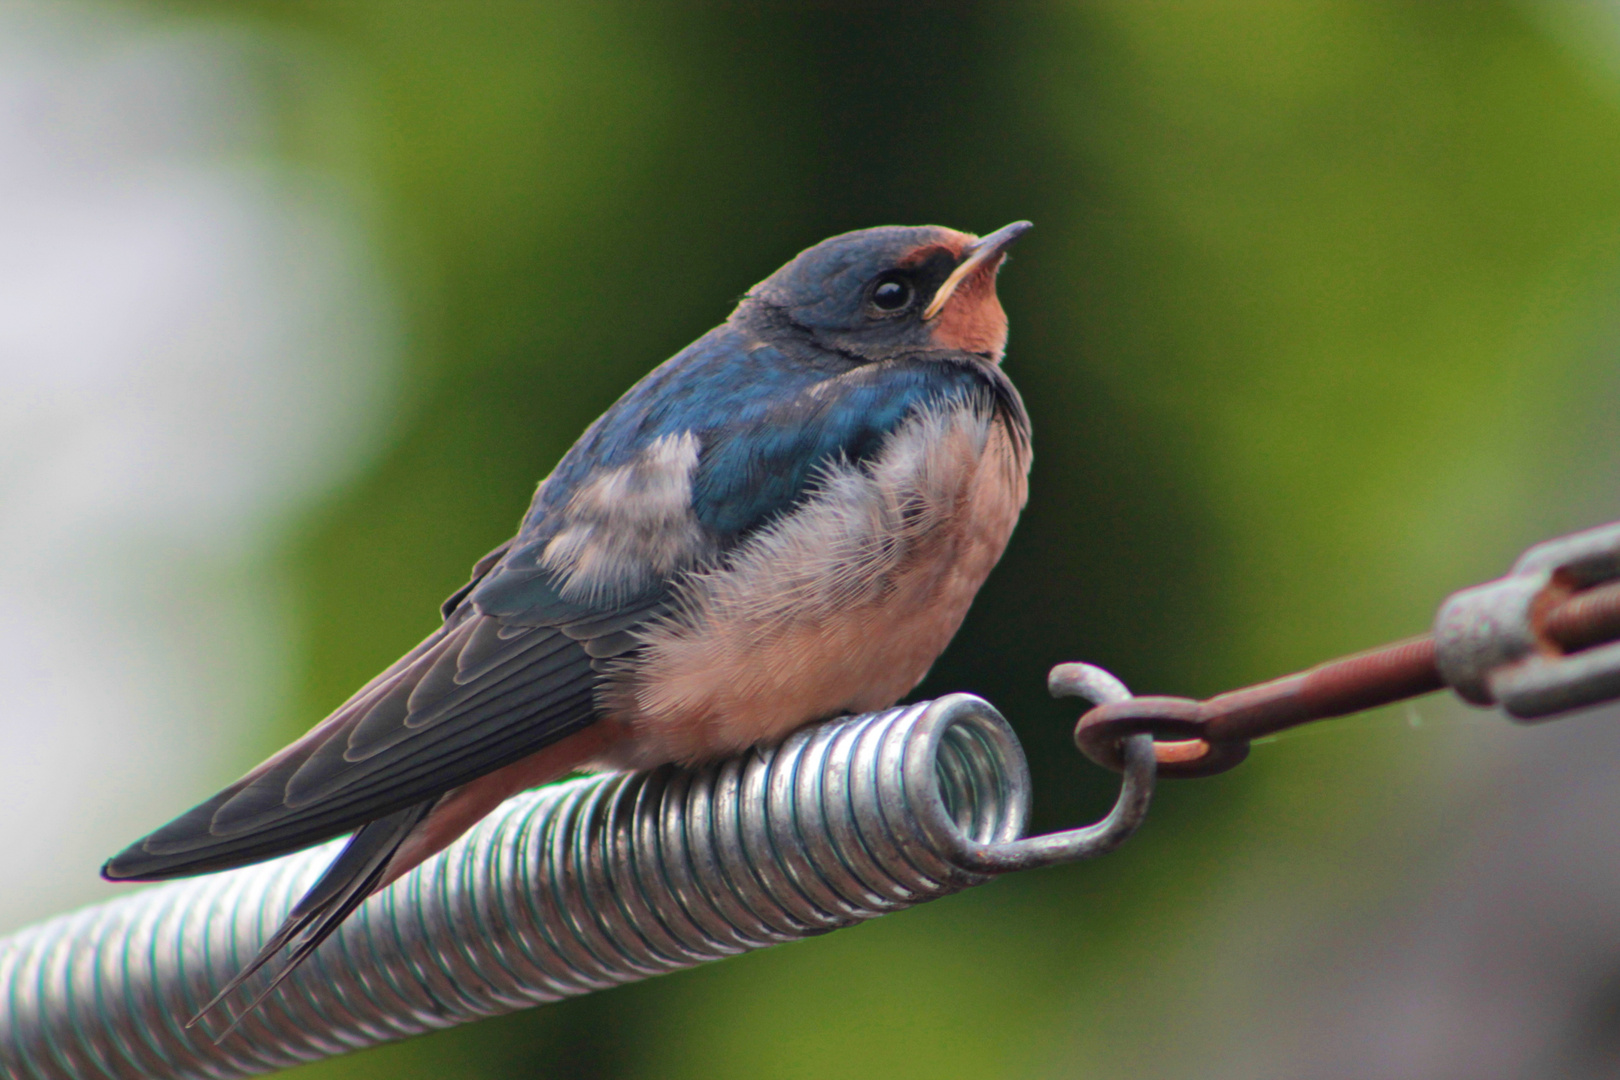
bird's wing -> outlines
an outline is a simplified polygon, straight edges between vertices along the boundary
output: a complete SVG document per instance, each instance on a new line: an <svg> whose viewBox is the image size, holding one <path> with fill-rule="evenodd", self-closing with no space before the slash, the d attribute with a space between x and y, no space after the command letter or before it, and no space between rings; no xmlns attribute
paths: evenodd
<svg viewBox="0 0 1620 1080"><path fill-rule="evenodd" d="M611 612L582 613L544 625L514 625L462 604L438 630L354 695L314 729L217 795L127 848L103 868L111 879L156 879L218 870L262 860L319 842L439 794L529 754L587 725L593 718L601 641L648 617L651 602ZM621 648L635 643L615 638Z"/></svg>

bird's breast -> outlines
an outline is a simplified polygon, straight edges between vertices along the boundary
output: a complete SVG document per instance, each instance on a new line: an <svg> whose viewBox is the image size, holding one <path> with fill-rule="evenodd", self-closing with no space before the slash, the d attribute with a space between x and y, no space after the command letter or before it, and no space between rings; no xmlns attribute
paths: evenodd
<svg viewBox="0 0 1620 1080"><path fill-rule="evenodd" d="M607 766L642 767L667 761L696 762L776 739L810 720L889 706L917 684L955 633L973 598L1004 549L1027 496L1028 448L987 401L969 399L922 409L890 435L875 456L860 464L841 462L826 467L811 494L791 513L752 536L720 563L682 581L679 612L643 631L645 649L608 684L603 699L607 721L623 733Z"/></svg>

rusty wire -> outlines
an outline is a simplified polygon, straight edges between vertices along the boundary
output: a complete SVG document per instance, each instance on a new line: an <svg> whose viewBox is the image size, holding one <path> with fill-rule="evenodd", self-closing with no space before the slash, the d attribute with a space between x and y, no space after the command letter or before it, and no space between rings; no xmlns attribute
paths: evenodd
<svg viewBox="0 0 1620 1080"><path fill-rule="evenodd" d="M1620 696L1620 526L1618 522L1537 545L1524 553L1507 576L1454 594L1441 606L1434 631L1201 701L1175 697L1145 696L1107 702L1085 713L1075 731L1076 743L1091 760L1119 772L1122 741L1131 735L1152 735L1161 778L1193 778L1225 772L1245 760L1252 740L1309 722L1347 715L1450 687L1473 705L1499 705L1518 720L1540 720ZM1084 664L1063 664L1051 671L1052 692L1067 695L1096 669Z"/></svg>

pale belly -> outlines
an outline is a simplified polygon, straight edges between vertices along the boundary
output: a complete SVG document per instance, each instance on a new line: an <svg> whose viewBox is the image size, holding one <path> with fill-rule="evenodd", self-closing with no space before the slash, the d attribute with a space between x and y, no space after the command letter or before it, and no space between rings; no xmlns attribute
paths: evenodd
<svg viewBox="0 0 1620 1080"><path fill-rule="evenodd" d="M1028 459L998 418L966 405L921 415L896 433L869 467L843 466L830 472L821 491L791 516L747 542L724 566L695 576L683 586L683 614L644 632L645 650L633 667L615 675L604 693L605 722L619 737L600 765L640 768L668 761L697 762L773 740L812 720L889 706L920 682L957 630L973 598L1006 546L1026 497Z"/></svg>

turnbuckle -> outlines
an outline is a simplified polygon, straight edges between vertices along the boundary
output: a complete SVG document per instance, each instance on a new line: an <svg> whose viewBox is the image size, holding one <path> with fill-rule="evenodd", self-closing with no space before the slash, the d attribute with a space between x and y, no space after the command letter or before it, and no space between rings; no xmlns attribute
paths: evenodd
<svg viewBox="0 0 1620 1080"><path fill-rule="evenodd" d="M1620 521L1542 543L1527 550L1504 577L1454 593L1441 605L1432 632L1204 700L1154 696L1122 698L1098 704L1082 716L1074 734L1077 745L1092 760L1119 773L1124 768L1121 745L1132 736L1151 735L1160 778L1194 778L1225 772L1246 759L1251 740L1310 722L1350 714L1450 687L1471 705L1499 707L1521 721L1541 720L1620 697ZM1072 663L1054 667L1048 681L1054 696L1083 696L1108 673L1092 665Z"/></svg>

